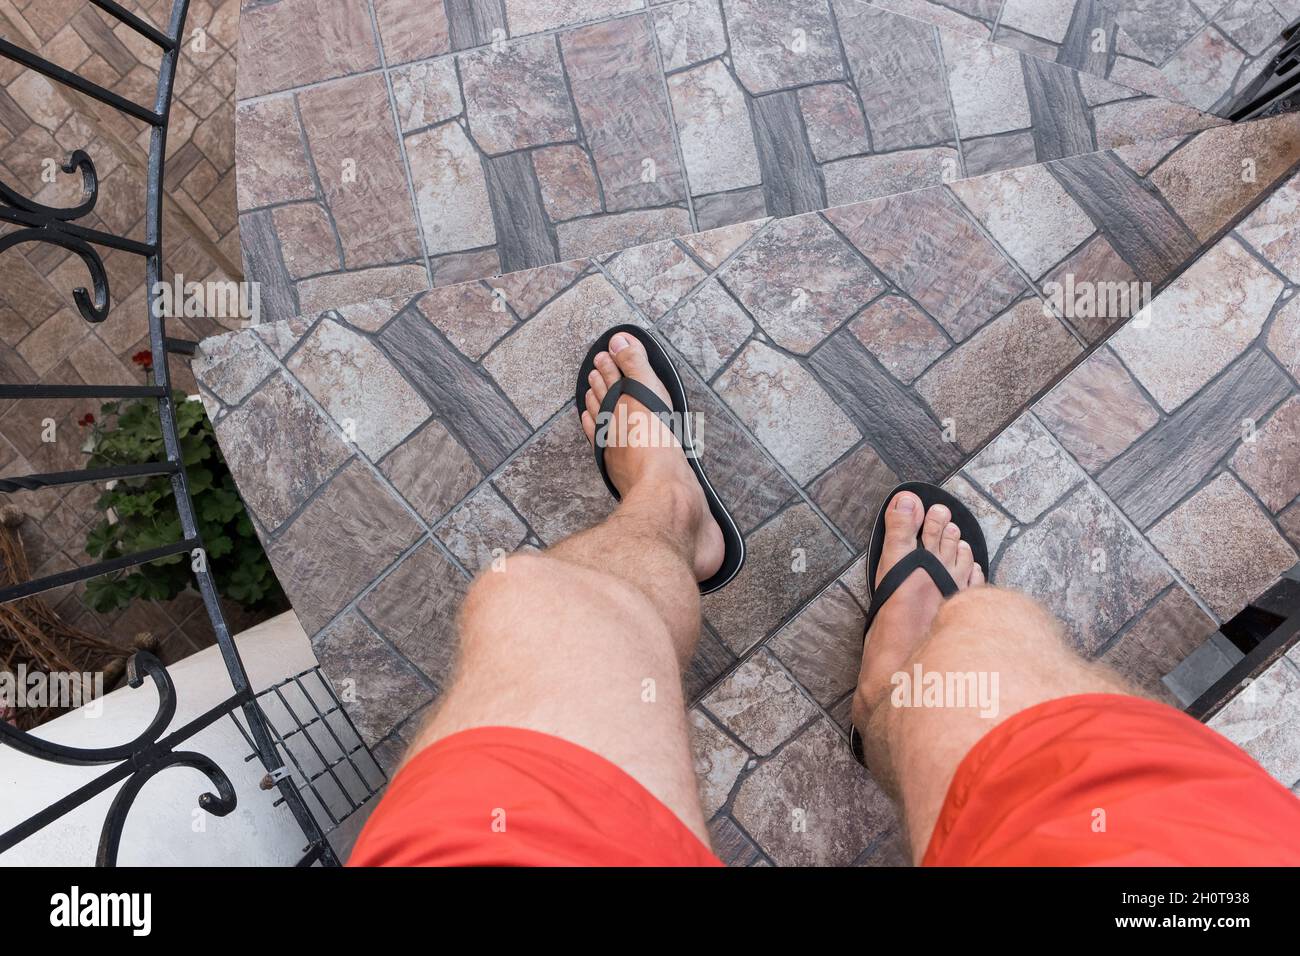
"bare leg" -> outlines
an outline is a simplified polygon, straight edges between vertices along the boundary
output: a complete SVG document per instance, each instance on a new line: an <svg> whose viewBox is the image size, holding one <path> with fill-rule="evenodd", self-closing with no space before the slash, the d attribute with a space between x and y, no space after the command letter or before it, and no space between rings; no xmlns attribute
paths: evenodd
<svg viewBox="0 0 1300 956"><path fill-rule="evenodd" d="M868 636L853 711L874 776L900 801L915 860L923 856L957 766L979 739L1012 715L1043 702L1083 693L1137 694L1121 677L1102 665L1083 661L1065 644L1059 625L1040 605L1023 595L989 587L944 507L936 506L925 517L921 543L940 556L963 591L946 602L925 573L914 573L879 614ZM925 673L997 675L996 713L984 714L978 705L935 707L894 706L892 676L911 674L918 664ZM886 516L886 543L879 572L883 576L914 545L922 504L912 495L899 495ZM912 511L896 508L900 498L913 497Z"/></svg>
<svg viewBox="0 0 1300 956"><path fill-rule="evenodd" d="M460 730L484 726L514 726L556 735L600 754L632 775L707 843L690 750L681 679L682 669L692 656L699 635L700 611L697 582L713 574L723 560L723 538L680 448L670 440L655 447L608 449L606 460L624 501L604 523L570 538L545 553L518 554L507 559L503 571L483 574L471 589L460 618L461 653L457 676L438 710L413 743L411 753ZM590 440L595 433L594 414L611 383L624 373L665 394L650 370L643 347L629 336L610 344L617 354L599 356L584 427ZM625 398L629 412L659 426L634 400Z"/></svg>

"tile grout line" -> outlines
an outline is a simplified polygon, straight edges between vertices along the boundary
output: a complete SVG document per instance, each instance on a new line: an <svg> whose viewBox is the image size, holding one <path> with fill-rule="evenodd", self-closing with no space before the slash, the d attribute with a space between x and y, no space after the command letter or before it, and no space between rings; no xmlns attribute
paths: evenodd
<svg viewBox="0 0 1300 956"><path fill-rule="evenodd" d="M935 24L932 28L932 41L935 45L944 84L945 96L957 151L957 156L960 174L959 179L968 178L964 145L961 136L959 124L952 92L952 83L943 48L943 34Z"/></svg>
<svg viewBox="0 0 1300 956"><path fill-rule="evenodd" d="M661 89L665 98L675 154L681 170L683 189L687 206L688 218L693 234L699 232L698 216L695 209L689 172L680 138L680 129L672 96L662 51L660 44L656 14L651 7L643 7L638 13L644 16L650 36L651 46L654 52ZM729 39L728 45L726 53L730 51Z"/></svg>
<svg viewBox="0 0 1300 956"><path fill-rule="evenodd" d="M371 25L372 37L376 45L394 132L408 188L408 196L419 239L428 286L433 289L434 283L433 271L423 219L414 185L414 180L401 122L398 113L392 81L374 6L374 0L367 0L366 5ZM453 60L453 65L459 77L458 61ZM454 116L449 122L455 122Z"/></svg>

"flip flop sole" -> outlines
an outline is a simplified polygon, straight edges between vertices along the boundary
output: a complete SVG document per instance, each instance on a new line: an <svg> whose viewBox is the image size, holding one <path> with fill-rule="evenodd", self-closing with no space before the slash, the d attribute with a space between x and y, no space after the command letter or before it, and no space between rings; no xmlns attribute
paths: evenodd
<svg viewBox="0 0 1300 956"><path fill-rule="evenodd" d="M710 482L698 455L693 453L695 445L688 399L684 386L672 360L653 332L640 326L625 324L609 329L593 344L580 368L575 391L575 406L579 417L586 409L585 396L589 388L588 377L595 368L595 355L607 350L611 339L619 333L625 333L639 340L646 349L651 368L668 391L672 409L682 420L679 434L687 454L687 460L702 487L712 515L722 529L725 545L725 553L722 565L717 573L699 585L701 594L713 593L730 583L740 571L745 559L745 542L734 520ZM620 495L606 474L601 475L612 496L620 501Z"/></svg>

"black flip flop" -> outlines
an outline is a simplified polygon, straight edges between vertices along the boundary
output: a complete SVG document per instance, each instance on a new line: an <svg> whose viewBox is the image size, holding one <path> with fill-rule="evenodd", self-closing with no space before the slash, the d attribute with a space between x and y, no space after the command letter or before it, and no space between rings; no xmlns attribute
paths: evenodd
<svg viewBox="0 0 1300 956"><path fill-rule="evenodd" d="M921 500L923 515L933 506L941 504L947 507L952 515L951 520L960 529L961 537L972 549L975 562L987 575L989 566L986 540L976 518L965 504L941 488L924 482L909 482L899 486L888 494L878 513L871 538L867 561L867 584L871 597L864 628L864 642L874 620L883 606L912 574L919 570L927 573L946 599L958 593L958 586L939 559L921 546L919 527L917 537L917 548L897 563L876 587L885 534L885 513L895 498L902 492L911 492ZM850 728L851 749L859 762L866 766L862 740L855 726Z"/></svg>
<svg viewBox="0 0 1300 956"><path fill-rule="evenodd" d="M672 407L667 407L656 394L644 385L624 377L614 382L599 409L604 421L610 421L619 397L626 395L638 401L666 423L682 442L688 462L703 489L712 514L722 530L725 543L725 557L718 573L698 585L702 595L720 590L738 574L745 560L745 543L737 525L706 476L699 457L695 454L690 411L684 386L668 353L652 332L637 325L620 325L605 332L590 349L581 366L576 386L575 401L579 417L586 409L585 395L590 388L589 375L595 368L595 355L608 350L610 341L618 333L624 333L640 341L646 349L652 370L669 392ZM604 481L615 501L622 499L608 474L604 460L605 448L598 442L595 447L596 464Z"/></svg>

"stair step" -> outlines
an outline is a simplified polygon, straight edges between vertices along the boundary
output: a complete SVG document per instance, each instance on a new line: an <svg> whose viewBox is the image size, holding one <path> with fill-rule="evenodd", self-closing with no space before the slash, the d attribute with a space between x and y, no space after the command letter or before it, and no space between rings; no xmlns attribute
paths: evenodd
<svg viewBox="0 0 1300 956"><path fill-rule="evenodd" d="M525 540L548 545L606 514L611 505L570 409L573 370L596 333L619 321L650 323L676 348L693 406L704 415L705 466L747 535L751 563L733 585L704 603L711 634L689 680L700 691L819 593L862 551L876 501L896 480L953 476L999 501L994 467L969 462L1006 439L1006 426L1125 320L1078 313L1074 297L1060 318L1045 313L1046 282L1074 275L1073 289L1139 281L1179 297L1179 276L1300 161L1300 117L1282 117L1000 173L864 203L649 244L610 255L353 306L204 341L194 367L227 460L265 539L273 565L310 635L349 625L356 608L436 684L451 639L451 611L468 575ZM1128 346L1116 335L1083 368L1131 367L1140 379L1107 413L1117 424L1086 420L1100 449L1141 425L1149 434L1111 461L1101 451L1073 469L1098 476L1058 491L1104 519L1113 498L1135 514L1146 501L1129 475L1161 475L1160 489L1181 487L1182 474L1169 475L1168 447L1189 447L1207 462L1202 426L1220 405L1235 417L1243 405L1274 398L1275 359L1246 356L1200 400L1165 392L1157 360L1142 366L1140 338ZM1181 600L1175 560L1151 558L1152 547L1121 518L1099 540L1113 565L1137 560L1143 605L1132 609L1123 576L1101 577L1113 587L1087 642L1096 651L1149 602ZM1016 516L1025 530L996 543L1003 562L1035 540L1056 541L1033 510L1007 503L988 512ZM1039 458L1083 439L1044 437L1043 405L1021 428ZM1151 348L1178 339L1156 310ZM1281 242L1288 220L1258 226L1260 243ZM791 547L803 549L806 573L790 574ZM411 599L407 575L430 583ZM1253 182L1241 182L1246 159L1253 161ZM1188 361L1189 345L1163 360Z"/></svg>
<svg viewBox="0 0 1300 956"><path fill-rule="evenodd" d="M383 71L301 82L301 64L294 58L242 100L238 115L241 225L247 274L261 284L263 313L272 320L618 250L709 228L830 208L973 176L1197 131L1223 123L1217 117L1003 45L856 1L749 0L720 6L706 0L687 0L410 64L391 54Z"/></svg>

